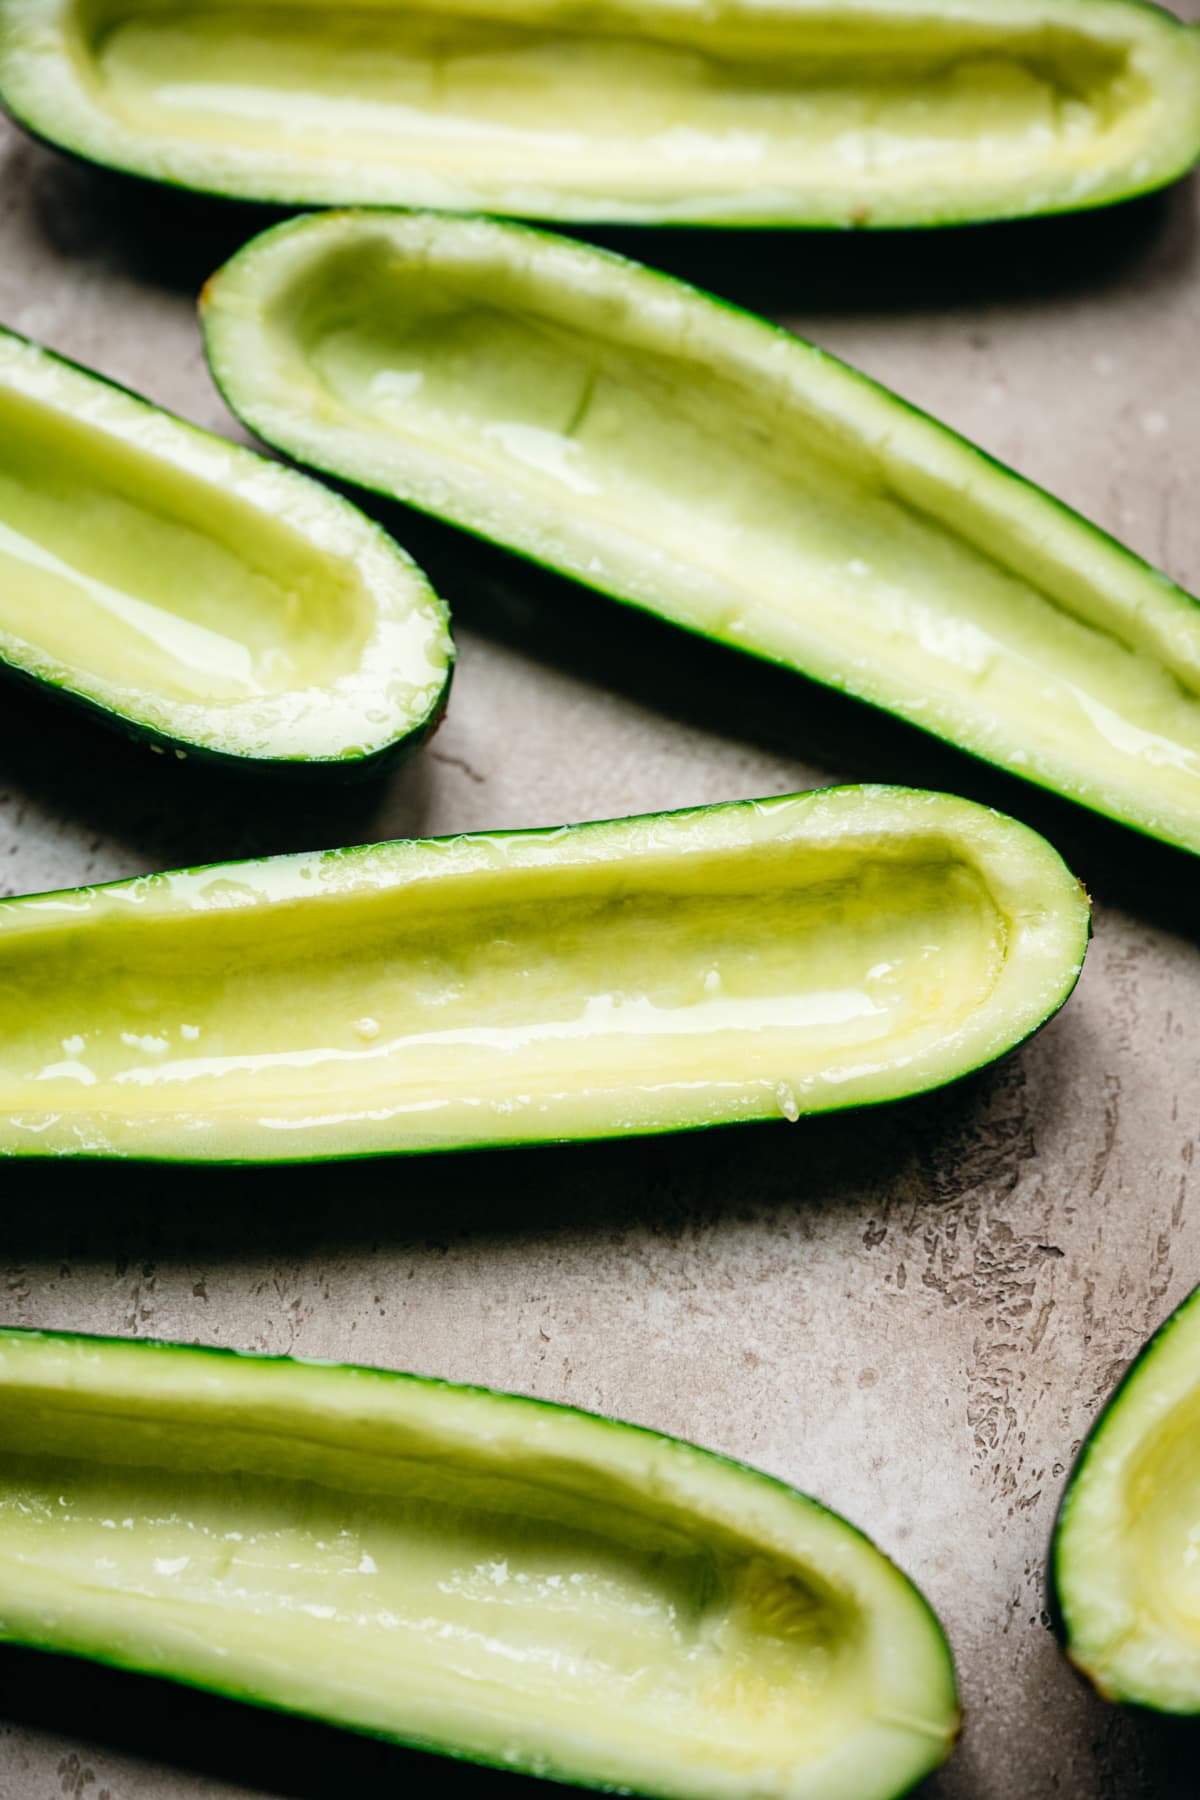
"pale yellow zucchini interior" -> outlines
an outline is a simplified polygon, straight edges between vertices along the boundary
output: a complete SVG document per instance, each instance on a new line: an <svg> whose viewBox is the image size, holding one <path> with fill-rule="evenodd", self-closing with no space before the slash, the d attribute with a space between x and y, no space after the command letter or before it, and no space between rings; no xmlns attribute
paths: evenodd
<svg viewBox="0 0 1200 1800"><path fill-rule="evenodd" d="M1200 1312L1194 1296L1145 1351L1102 1415L1068 1491L1054 1551L1056 1583L1073 1657L1107 1696L1192 1716L1200 1712Z"/></svg>
<svg viewBox="0 0 1200 1800"><path fill-rule="evenodd" d="M773 1481L646 1432L514 1398L358 1370L227 1358L201 1351L7 1333L0 1342L0 1637L88 1655L496 1763L685 1800L891 1800L947 1754L958 1715L952 1661L934 1617L902 1576L844 1521Z"/></svg>
<svg viewBox="0 0 1200 1800"><path fill-rule="evenodd" d="M329 685L356 669L374 632L376 608L348 555L328 553L261 507L251 507L236 494L53 407L0 387L0 644L7 638L9 659L137 714L139 692L154 723L168 722L172 703L212 706Z"/></svg>
<svg viewBox="0 0 1200 1800"><path fill-rule="evenodd" d="M462 903L415 888L271 908L222 914L216 873L212 909L165 918L115 912L84 933L65 929L0 938L0 1091L6 1108L28 1101L122 1108L266 1105L291 1094L329 1101L480 1096L694 1077L741 1084L773 1073L800 1079L944 1045L989 995L1006 954L1006 924L976 869L949 856L849 858L791 850L700 862L649 887L601 868L493 876L485 896Z"/></svg>
<svg viewBox="0 0 1200 1800"><path fill-rule="evenodd" d="M169 1670L176 1633L197 1633L224 1647L231 1686L247 1681L272 1698L268 1669L281 1671L284 1699L323 1700L331 1714L388 1729L429 1727L447 1704L462 1710L460 1746L503 1753L507 1740L533 1742L540 1713L601 1756L604 1728L655 1747L650 1760L771 1766L827 1751L864 1708L854 1683L862 1621L849 1591L834 1591L820 1573L767 1553L624 1482L590 1473L585 1490L539 1479L539 1457L525 1464L517 1450L502 1474L490 1458L417 1438L400 1457L381 1439L381 1451L339 1448L331 1428L322 1443L275 1433L269 1416L189 1425L107 1408L97 1416L65 1396L31 1405L17 1392L0 1398L0 1576L22 1614L36 1597L45 1621L60 1620L68 1639L107 1621L110 1655L154 1644Z"/></svg>
<svg viewBox="0 0 1200 1800"><path fill-rule="evenodd" d="M816 212L835 211L845 192L858 196L864 223L876 193L882 205L922 209L924 185L968 196L1034 181L1044 202L1087 186L1095 169L1133 161L1152 127L1156 95L1139 47L1151 26L1136 14L1101 16L1099 32L1084 8L1027 8L1013 19L1006 4L945 18L928 8L762 7L591 6L475 0L417 4L216 4L198 0L79 0L72 17L76 56L96 107L129 137L209 148L215 164L233 147L285 161L337 187L337 170L322 174L321 163L358 164L342 176L343 197L369 198L364 167L380 181L409 172L420 184L414 198L437 204L430 182L485 194L520 190L553 216L556 193L633 205L697 194L713 202L758 194L768 214L790 190L803 189Z"/></svg>
<svg viewBox="0 0 1200 1800"><path fill-rule="evenodd" d="M1179 1650L1159 1649L1164 1661L1177 1655L1190 1661L1194 1703L1200 1711L1200 1353L1194 1352L1195 1385L1182 1396L1132 1457L1121 1493L1131 1552L1128 1565L1131 1592L1141 1596L1141 1610L1157 1620L1167 1642L1176 1641ZM1152 1658L1147 1654L1146 1675L1152 1675Z"/></svg>
<svg viewBox="0 0 1200 1800"><path fill-rule="evenodd" d="M704 632L778 659L881 703L1010 767L1194 846L1200 841L1200 608L1160 577L1069 519L1037 491L1011 481L1001 495L995 471L898 405L784 339L677 286L510 228L395 218L376 227L362 214L278 234L230 265L216 288L208 325L217 370L250 422L300 456L424 506ZM257 329L240 321L255 299L262 310Z"/></svg>

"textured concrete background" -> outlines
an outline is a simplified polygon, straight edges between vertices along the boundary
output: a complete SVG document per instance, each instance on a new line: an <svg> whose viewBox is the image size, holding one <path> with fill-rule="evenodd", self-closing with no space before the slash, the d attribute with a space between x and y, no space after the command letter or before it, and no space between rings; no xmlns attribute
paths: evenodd
<svg viewBox="0 0 1200 1800"><path fill-rule="evenodd" d="M0 1318L16 1324L149 1334L368 1361L500 1385L618 1413L754 1461L843 1509L904 1563L945 1618L959 1661L969 1721L963 1744L928 1800L1130 1800L1197 1793L1196 1738L1178 1727L1120 1715L1088 1697L1057 1656L1043 1613L1043 1551L1066 1470L1095 1409L1145 1335L1200 1276L1200 1223L1189 1206L1200 1069L1199 879L1194 868L812 689L405 525L455 607L462 658L448 722L429 752L383 787L300 807L143 757L5 693L0 711L0 893L42 889L262 850L610 815L867 777L922 782L997 801L1051 833L1096 894L1098 936L1077 998L1025 1051L952 1093L871 1116L681 1140L313 1171L225 1173L6 1168L0 1176ZM1199 589L1200 206L1192 183L1161 201L1074 223L899 241L681 236L641 239L639 251L777 315L946 418ZM440 1764L133 1679L8 1651L0 1655L0 1800L131 1800L442 1792L475 1800L535 1800L544 1786ZM191 309L194 289L258 216L139 192L53 157L0 125L0 318L222 432L235 429L207 380Z"/></svg>

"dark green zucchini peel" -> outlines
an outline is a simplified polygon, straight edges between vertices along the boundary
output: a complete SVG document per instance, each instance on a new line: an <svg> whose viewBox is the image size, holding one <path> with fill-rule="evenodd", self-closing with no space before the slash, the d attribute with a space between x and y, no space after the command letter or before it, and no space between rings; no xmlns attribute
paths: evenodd
<svg viewBox="0 0 1200 1800"><path fill-rule="evenodd" d="M781 1482L672 1438L554 1404L372 1369L233 1355L184 1346L0 1330L0 1638L113 1663L455 1756L602 1789L679 1800L895 1800L948 1756L959 1724L953 1660L938 1621L914 1586L853 1526Z"/></svg>
<svg viewBox="0 0 1200 1800"><path fill-rule="evenodd" d="M1039 1027L1067 998L1080 971L1090 923L1087 899L1049 844L1026 828L963 800L896 789L847 789L554 830L406 842L218 867L0 903L0 1153L266 1162L667 1131L823 1111L897 1098L948 1082L999 1056Z"/></svg>
<svg viewBox="0 0 1200 1800"><path fill-rule="evenodd" d="M0 94L18 120L52 143L110 168L205 192L286 203L418 206L559 220L795 226L907 226L1054 213L1121 200L1171 181L1200 156L1200 40L1169 13L1134 0L749 0L350 0L0 0Z"/></svg>
<svg viewBox="0 0 1200 1800"><path fill-rule="evenodd" d="M325 214L284 224L252 241L208 285L202 308L210 365L231 406L257 434L303 462L401 500L666 619L870 701L1010 771L1177 845L1200 850L1200 607L1188 594L1076 514L857 372L783 331L625 259L523 227L429 215Z"/></svg>
<svg viewBox="0 0 1200 1800"><path fill-rule="evenodd" d="M1192 1294L1141 1351L1093 1427L1076 1464L1060 1509L1051 1551L1051 1584L1057 1624L1070 1658L1105 1697L1172 1714L1200 1714L1200 1288Z"/></svg>
<svg viewBox="0 0 1200 1800"><path fill-rule="evenodd" d="M372 521L321 484L183 421L16 335L0 329L0 668L180 758L195 755L253 768L349 774L369 770L415 747L436 723L445 705L453 656L445 607L412 561Z"/></svg>

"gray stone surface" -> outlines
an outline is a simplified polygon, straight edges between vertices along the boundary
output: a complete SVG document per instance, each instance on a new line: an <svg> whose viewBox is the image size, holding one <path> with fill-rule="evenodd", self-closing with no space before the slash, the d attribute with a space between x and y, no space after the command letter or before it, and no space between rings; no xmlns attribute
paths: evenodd
<svg viewBox="0 0 1200 1800"><path fill-rule="evenodd" d="M1098 1404L1148 1331L1200 1276L1200 1225L1190 1201L1200 1065L1199 879L1187 863L1008 783L853 707L556 586L470 558L441 538L421 546L457 610L462 659L448 722L429 752L383 787L303 808L137 756L6 692L0 705L0 893L20 892L268 849L609 815L867 777L923 782L997 800L1051 832L1095 892L1098 936L1079 993L1062 1017L1019 1055L954 1092L874 1116L683 1140L276 1174L6 1168L0 1176L0 1317L11 1323L157 1335L371 1361L510 1387L625 1415L761 1464L845 1510L904 1563L943 1613L959 1659L969 1723L958 1755L927 1791L932 1800L1118 1800L1197 1793L1196 1738L1159 1722L1123 1717L1088 1697L1056 1654L1044 1614L1043 1551L1067 1467ZM892 241L673 236L641 247L845 354L1062 495L1193 587L1200 587L1200 206L1192 183L1157 204L1037 229ZM195 1800L436 1792L489 1800L544 1791L512 1779L414 1762L378 1747L87 1668L0 1655L0 1800ZM236 430L207 380L191 305L195 287L256 217L133 190L66 163L0 125L0 318L218 430Z"/></svg>

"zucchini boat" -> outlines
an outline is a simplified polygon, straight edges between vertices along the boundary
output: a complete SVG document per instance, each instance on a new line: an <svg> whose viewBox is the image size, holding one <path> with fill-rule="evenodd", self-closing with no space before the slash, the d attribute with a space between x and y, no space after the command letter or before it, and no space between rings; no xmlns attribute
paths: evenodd
<svg viewBox="0 0 1200 1800"><path fill-rule="evenodd" d="M164 1344L2 1330L0 1334L0 1638L144 1671L435 1751L589 1786L680 1800L894 1800L946 1758L959 1714L952 1657L936 1617L911 1583L850 1524L777 1480L669 1437L558 1405L411 1376Z"/></svg>
<svg viewBox="0 0 1200 1800"><path fill-rule="evenodd" d="M161 747L265 767L359 771L412 748L429 732L444 707L453 655L445 608L417 567L376 524L319 483L209 434L8 331L0 330L0 666Z"/></svg>
<svg viewBox="0 0 1200 1800"><path fill-rule="evenodd" d="M878 705L997 765L1173 843L1200 850L1200 609L1190 596L1084 520L878 385L790 334L621 257L518 226L448 217L362 213L293 220L251 241L209 284L202 303L210 366L230 405L257 434L296 458L454 523L623 601Z"/></svg>
<svg viewBox="0 0 1200 1800"><path fill-rule="evenodd" d="M0 904L0 1153L275 1161L655 1132L816 1112L901 1097L948 1082L999 1056L1035 1030L1066 1000L1079 974L1090 926L1087 897L1048 844L1028 829L967 801L901 789L846 789L559 829L408 842L234 864Z"/></svg>
<svg viewBox="0 0 1200 1800"><path fill-rule="evenodd" d="M1172 181L1200 156L1200 39L1167 12L1135 0L753 0L383 0L253 0L0 0L0 94L15 117L49 142L102 165L204 192L285 203L399 205L578 221L840 226L909 226L1053 213L1121 200Z"/></svg>
<svg viewBox="0 0 1200 1800"><path fill-rule="evenodd" d="M1142 1350L1093 1428L1080 1455L1062 1503L1052 1545L1050 1574L1056 1624L1071 1659L1105 1697L1175 1714L1200 1715L1200 1417L1200 1292L1198 1288Z"/></svg>

